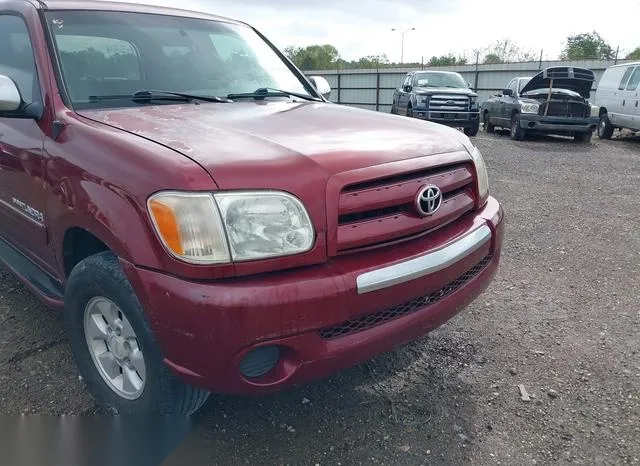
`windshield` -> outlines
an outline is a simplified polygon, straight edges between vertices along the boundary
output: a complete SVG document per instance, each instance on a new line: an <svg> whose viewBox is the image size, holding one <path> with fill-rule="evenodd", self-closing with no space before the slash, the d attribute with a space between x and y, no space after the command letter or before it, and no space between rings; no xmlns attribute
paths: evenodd
<svg viewBox="0 0 640 466"><path fill-rule="evenodd" d="M452 73L441 73L428 72L424 73L416 73L415 84L416 87L438 88L468 88L468 85L460 75Z"/></svg>
<svg viewBox="0 0 640 466"><path fill-rule="evenodd" d="M46 18L54 37L54 46L58 55L62 76L73 105L78 108L92 108L141 105L123 97L148 89L205 96L225 96L231 94L252 93L261 88L280 89L305 95L310 93L294 73L269 45L251 27L219 21L136 13L92 11L54 11L46 13ZM95 97L124 96L120 99L94 99Z"/></svg>

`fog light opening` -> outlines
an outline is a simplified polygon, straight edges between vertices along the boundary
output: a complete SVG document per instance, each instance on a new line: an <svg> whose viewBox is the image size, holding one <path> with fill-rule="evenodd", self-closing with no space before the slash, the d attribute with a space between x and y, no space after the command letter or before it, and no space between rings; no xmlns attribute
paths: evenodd
<svg viewBox="0 0 640 466"><path fill-rule="evenodd" d="M242 360L239 367L241 374L248 379L254 379L262 377L271 371L276 365L280 359L281 355L280 347L271 345L273 346L266 346L255 349L248 353Z"/></svg>
<svg viewBox="0 0 640 466"><path fill-rule="evenodd" d="M528 125L529 128L532 128L536 126L536 123L534 122L529 122Z"/></svg>

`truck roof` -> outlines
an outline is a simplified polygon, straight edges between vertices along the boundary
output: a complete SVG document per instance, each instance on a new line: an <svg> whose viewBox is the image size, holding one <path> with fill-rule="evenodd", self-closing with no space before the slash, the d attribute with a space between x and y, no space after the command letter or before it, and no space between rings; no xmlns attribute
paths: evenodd
<svg viewBox="0 0 640 466"><path fill-rule="evenodd" d="M43 10L73 10L133 12L177 16L222 21L240 24L242 22L228 18L207 13L183 9L144 4L104 0L27 0L37 8Z"/></svg>
<svg viewBox="0 0 640 466"><path fill-rule="evenodd" d="M614 65L609 68L612 68L625 67L632 66L636 66L640 65L640 61L636 61L638 62L630 62Z"/></svg>

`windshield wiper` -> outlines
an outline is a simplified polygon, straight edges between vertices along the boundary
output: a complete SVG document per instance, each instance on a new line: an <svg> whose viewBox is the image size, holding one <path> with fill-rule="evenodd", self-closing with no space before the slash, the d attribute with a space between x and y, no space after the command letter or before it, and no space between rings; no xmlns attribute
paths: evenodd
<svg viewBox="0 0 640 466"><path fill-rule="evenodd" d="M151 90L143 90L130 95L97 95L89 96L89 100L93 102L97 101L114 100L131 100L135 102L148 102L154 100L176 101L183 102L200 101L222 103L231 103L232 101L226 98L214 96L204 96L178 92Z"/></svg>
<svg viewBox="0 0 640 466"><path fill-rule="evenodd" d="M306 100L321 102L321 100L310 95L303 94L274 88L260 88L251 93L236 93L227 95L227 99L254 98L257 100L262 100L267 97L295 97Z"/></svg>

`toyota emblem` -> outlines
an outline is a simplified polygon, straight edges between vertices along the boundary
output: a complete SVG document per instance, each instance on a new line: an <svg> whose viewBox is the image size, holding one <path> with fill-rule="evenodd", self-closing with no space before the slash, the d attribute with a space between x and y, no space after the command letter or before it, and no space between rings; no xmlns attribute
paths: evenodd
<svg viewBox="0 0 640 466"><path fill-rule="evenodd" d="M440 208L442 201L442 192L438 187L431 185L421 189L418 194L416 200L416 206L419 213L423 216L428 216L432 215Z"/></svg>

